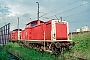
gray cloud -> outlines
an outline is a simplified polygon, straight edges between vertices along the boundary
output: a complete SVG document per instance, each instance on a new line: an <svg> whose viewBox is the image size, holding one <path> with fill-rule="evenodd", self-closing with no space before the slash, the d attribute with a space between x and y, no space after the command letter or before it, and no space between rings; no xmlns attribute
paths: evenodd
<svg viewBox="0 0 90 60"><path fill-rule="evenodd" d="M31 17L30 13L25 13L21 16L24 17L30 18Z"/></svg>
<svg viewBox="0 0 90 60"><path fill-rule="evenodd" d="M41 15L40 16L44 15L46 13L48 14L43 17L47 17L47 18L51 16L56 14L61 13L62 14L56 15L59 19L60 16L63 16L64 17L72 14L75 13L89 9L90 9L90 5L86 5L82 7L67 11L68 12L62 13L60 12L62 12L74 7L80 5L82 2L82 4L89 3L90 3L90 0L86 0L88 1L84 0L82 0L84 1L80 0L70 5L66 5L74 1L77 1L75 0L71 0L67 1L63 0L49 0L51 1L47 0L0 0L0 4L4 7L0 7L1 12L0 13L0 23L1 21L0 25L2 25L6 23L10 22L12 26L13 26L13 25L17 27L17 17L20 17L20 26L22 29L25 25L27 23L33 20L37 19L37 6L36 1L38 1L40 5L40 12L44 12L39 14ZM86 17L88 22L88 19L90 23L89 17L87 16L90 16L90 11L87 11L89 12L83 15L81 13L80 15L72 16L66 18L62 18L64 19L68 21L69 21L70 25L72 25L72 22L76 20L78 22L82 21L83 20L81 19L85 20ZM74 25L70 27L73 29L75 29L72 27L78 28L76 27L78 26ZM43 18L39 18L44 21L45 20L49 20L44 18ZM48 19L56 18L54 15L53 17L52 17ZM80 25L84 25L83 23ZM81 17L84 17L82 19L81 18ZM88 23L87 21L85 24ZM31 20L29 19L32 18ZM54 12L51 12L52 11Z"/></svg>

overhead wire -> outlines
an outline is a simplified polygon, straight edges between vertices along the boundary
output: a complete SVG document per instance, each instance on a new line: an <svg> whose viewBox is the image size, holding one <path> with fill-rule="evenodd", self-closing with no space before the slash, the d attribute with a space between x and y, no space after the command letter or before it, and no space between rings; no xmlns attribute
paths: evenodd
<svg viewBox="0 0 90 60"><path fill-rule="evenodd" d="M90 10L86 10L84 11L73 14L63 17L64 18L73 16L79 14L89 11L90 11Z"/></svg>
<svg viewBox="0 0 90 60"><path fill-rule="evenodd" d="M42 17L44 16L57 10L61 8L59 8L54 10L48 13L46 13L38 18L42 18L41 17L48 19L54 16L67 12L76 8L78 8L86 4L89 4L87 3L83 4L82 4L73 8L66 10L57 14L53 15L49 17ZM71 3L70 3L66 5L70 5L78 1L80 0L78 0L76 1L75 1ZM61 7L63 7L67 6L65 5L63 6ZM32 19L31 18L31 20L32 20Z"/></svg>
<svg viewBox="0 0 90 60"><path fill-rule="evenodd" d="M64 18L70 17L75 15L79 14L90 11L90 9L88 10L87 10L80 12L73 14L63 17ZM74 29L73 29L69 31L74 31Z"/></svg>
<svg viewBox="0 0 90 60"><path fill-rule="evenodd" d="M77 1L74 1L68 4L61 7L49 12L50 13L45 13L45 14L39 17L40 18L48 14L60 9L61 8L65 7L74 3L78 2L80 0L75 0Z"/></svg>
<svg viewBox="0 0 90 60"><path fill-rule="evenodd" d="M80 4L80 5L73 8L69 9L57 14L53 15L49 17L48 18L48 19L56 15L58 15L69 11L80 7L85 5L85 4L90 4L88 3L82 4Z"/></svg>

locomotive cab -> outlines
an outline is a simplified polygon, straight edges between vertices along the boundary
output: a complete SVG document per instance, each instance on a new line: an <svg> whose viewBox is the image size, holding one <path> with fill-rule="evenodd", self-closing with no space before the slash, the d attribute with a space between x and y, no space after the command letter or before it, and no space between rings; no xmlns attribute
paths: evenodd
<svg viewBox="0 0 90 60"><path fill-rule="evenodd" d="M27 24L26 23L26 27L31 27L39 25L42 23L43 23L45 22L38 20L36 20L31 22Z"/></svg>
<svg viewBox="0 0 90 60"><path fill-rule="evenodd" d="M68 28L69 30L68 26L68 22L59 20L52 20L52 25L51 29L52 27L51 34L52 37L51 37L53 41L65 40L69 40L68 36L69 32Z"/></svg>
<svg viewBox="0 0 90 60"><path fill-rule="evenodd" d="M46 21L46 25L45 36L46 38L44 39L54 41L70 41L69 38L68 34L69 36L69 32L68 21L67 23L64 19L64 22L63 20L51 19L53 20L49 20L47 23Z"/></svg>

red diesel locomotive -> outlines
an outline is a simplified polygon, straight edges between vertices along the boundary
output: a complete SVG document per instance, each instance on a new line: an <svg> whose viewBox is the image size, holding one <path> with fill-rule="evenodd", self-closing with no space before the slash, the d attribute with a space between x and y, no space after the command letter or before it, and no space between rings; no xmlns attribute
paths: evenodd
<svg viewBox="0 0 90 60"><path fill-rule="evenodd" d="M25 29L21 31L22 30L16 31L12 31L10 35L11 37L11 41L19 41L27 45L31 45L29 46L40 48L38 49L43 50L55 53L60 52L61 52L63 48L69 49L70 41L72 40L69 40L69 31L68 22L61 20L54 19L50 20L46 22L45 22L38 20L33 21L27 24L26 25Z"/></svg>

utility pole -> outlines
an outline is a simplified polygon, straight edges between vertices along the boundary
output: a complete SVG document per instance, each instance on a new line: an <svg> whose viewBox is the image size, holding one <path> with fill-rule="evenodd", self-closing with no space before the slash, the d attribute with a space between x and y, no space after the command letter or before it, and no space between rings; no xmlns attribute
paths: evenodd
<svg viewBox="0 0 90 60"><path fill-rule="evenodd" d="M17 17L18 19L18 26L17 24L18 30L18 41L19 39L19 17Z"/></svg>
<svg viewBox="0 0 90 60"><path fill-rule="evenodd" d="M60 18L62 22L62 17L60 17Z"/></svg>
<svg viewBox="0 0 90 60"><path fill-rule="evenodd" d="M17 26L19 30L19 17L17 17L18 19L18 26Z"/></svg>
<svg viewBox="0 0 90 60"><path fill-rule="evenodd" d="M35 2L38 4L38 9L37 18L39 21L39 2Z"/></svg>

